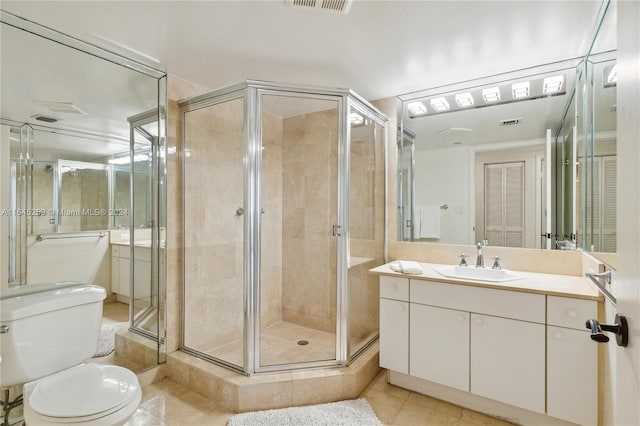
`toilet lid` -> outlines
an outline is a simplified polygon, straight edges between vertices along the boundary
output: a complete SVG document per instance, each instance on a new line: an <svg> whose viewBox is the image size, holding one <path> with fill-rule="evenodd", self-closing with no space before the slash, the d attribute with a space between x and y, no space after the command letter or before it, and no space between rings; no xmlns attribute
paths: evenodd
<svg viewBox="0 0 640 426"><path fill-rule="evenodd" d="M125 368L107 365L99 365L91 363L77 366L40 380L35 387L29 399L29 403L32 410L41 415L51 417L62 417L66 418L91 416L113 410L125 405L134 399L139 389L139 383L135 374Z"/></svg>

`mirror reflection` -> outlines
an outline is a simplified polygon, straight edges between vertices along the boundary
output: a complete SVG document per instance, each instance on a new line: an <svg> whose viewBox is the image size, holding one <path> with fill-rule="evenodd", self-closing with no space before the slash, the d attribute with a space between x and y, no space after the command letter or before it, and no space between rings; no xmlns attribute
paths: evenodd
<svg viewBox="0 0 640 426"><path fill-rule="evenodd" d="M421 91L400 96L398 139L398 239L402 241L472 244L485 240L491 245L530 248L572 250L580 249L596 252L596 256L615 266L616 236L616 99L615 4L610 4L587 56Z"/></svg>
<svg viewBox="0 0 640 426"><path fill-rule="evenodd" d="M56 282L75 281L104 287L108 296L104 301L100 344L92 362L120 365L135 371L141 371L163 360L164 328L163 297L159 290L157 269L163 246L159 223L154 222L158 200L152 188L157 188L158 155L164 121L160 114L165 108L157 103L165 81L164 74L122 65L85 52L62 35L55 41L21 29L19 19L3 14L1 28L2 82L2 165L2 234L10 236L2 248L2 289Z"/></svg>
<svg viewBox="0 0 640 426"><path fill-rule="evenodd" d="M552 224L546 214L550 207L551 186L555 177L547 163L555 134L573 97L578 61L567 61L513 73L496 76L469 84L452 86L418 93L403 100L402 123L405 141L402 151L403 171L412 163L404 158L410 156L408 146L413 150L414 183L403 177L401 182L415 185L412 207L403 206L405 213L403 235L413 241L439 242L451 244L469 244L486 239L490 245L533 248L546 248L546 238L541 238L542 234L551 234ZM415 114L411 110L422 105L423 114ZM408 188L402 188L401 194L413 192ZM413 217L406 218L410 211Z"/></svg>

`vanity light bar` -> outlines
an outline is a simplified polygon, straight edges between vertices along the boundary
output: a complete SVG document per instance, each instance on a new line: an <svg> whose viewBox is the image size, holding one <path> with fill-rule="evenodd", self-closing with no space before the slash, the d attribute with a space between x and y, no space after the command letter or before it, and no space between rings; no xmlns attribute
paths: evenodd
<svg viewBox="0 0 640 426"><path fill-rule="evenodd" d="M436 112L441 112L449 110L450 106L450 105L447 100L443 97L438 97L440 98L435 98L430 101L431 106L433 107Z"/></svg>
<svg viewBox="0 0 640 426"><path fill-rule="evenodd" d="M564 75L558 75L560 76L549 77L545 78L543 82L543 94L546 95L560 92L562 88L564 81Z"/></svg>
<svg viewBox="0 0 640 426"><path fill-rule="evenodd" d="M530 88L529 81L525 81L527 82L515 83L512 86L512 94L514 99L520 99L518 98L528 97L530 92L529 89Z"/></svg>
<svg viewBox="0 0 640 426"><path fill-rule="evenodd" d="M418 102L410 102L407 106L409 113L413 116L417 116L424 115L427 113L427 109L425 105L421 102L417 101Z"/></svg>
<svg viewBox="0 0 640 426"><path fill-rule="evenodd" d="M496 102L500 100L500 91L498 87L492 87L494 88L483 89L482 94L485 103Z"/></svg>
<svg viewBox="0 0 640 426"><path fill-rule="evenodd" d="M360 125L364 123L364 117L356 112L351 112L349 117L350 119L350 123L353 125Z"/></svg>
<svg viewBox="0 0 640 426"><path fill-rule="evenodd" d="M457 94L455 96L456 103L461 107L466 107L473 106L474 104L474 100L472 95L469 91L465 93Z"/></svg>

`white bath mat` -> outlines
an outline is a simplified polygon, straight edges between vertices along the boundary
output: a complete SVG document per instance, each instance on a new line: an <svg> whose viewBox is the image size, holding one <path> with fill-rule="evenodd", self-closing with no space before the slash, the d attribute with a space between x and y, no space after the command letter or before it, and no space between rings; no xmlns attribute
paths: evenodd
<svg viewBox="0 0 640 426"><path fill-rule="evenodd" d="M115 333L119 328L124 327L129 323L126 322L121 322L117 323L114 323L102 325L99 338L97 351L93 358L102 357L108 355L115 350Z"/></svg>
<svg viewBox="0 0 640 426"><path fill-rule="evenodd" d="M339 426L378 426L382 425L368 402L364 399L357 399L317 405L241 413L234 416L228 421L228 426L299 426L310 425L317 426L324 425Z"/></svg>

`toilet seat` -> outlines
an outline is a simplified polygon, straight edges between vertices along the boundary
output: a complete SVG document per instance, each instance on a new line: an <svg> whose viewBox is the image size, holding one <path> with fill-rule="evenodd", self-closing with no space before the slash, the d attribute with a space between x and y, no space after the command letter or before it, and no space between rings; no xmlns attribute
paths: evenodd
<svg viewBox="0 0 640 426"><path fill-rule="evenodd" d="M129 416L134 412L141 400L141 390L136 375L131 371L121 367L106 365L101 365L91 363L77 366L31 383L29 387L29 394L25 402L28 406L28 410L39 422L60 423L85 423L111 416L121 417L125 415Z"/></svg>

